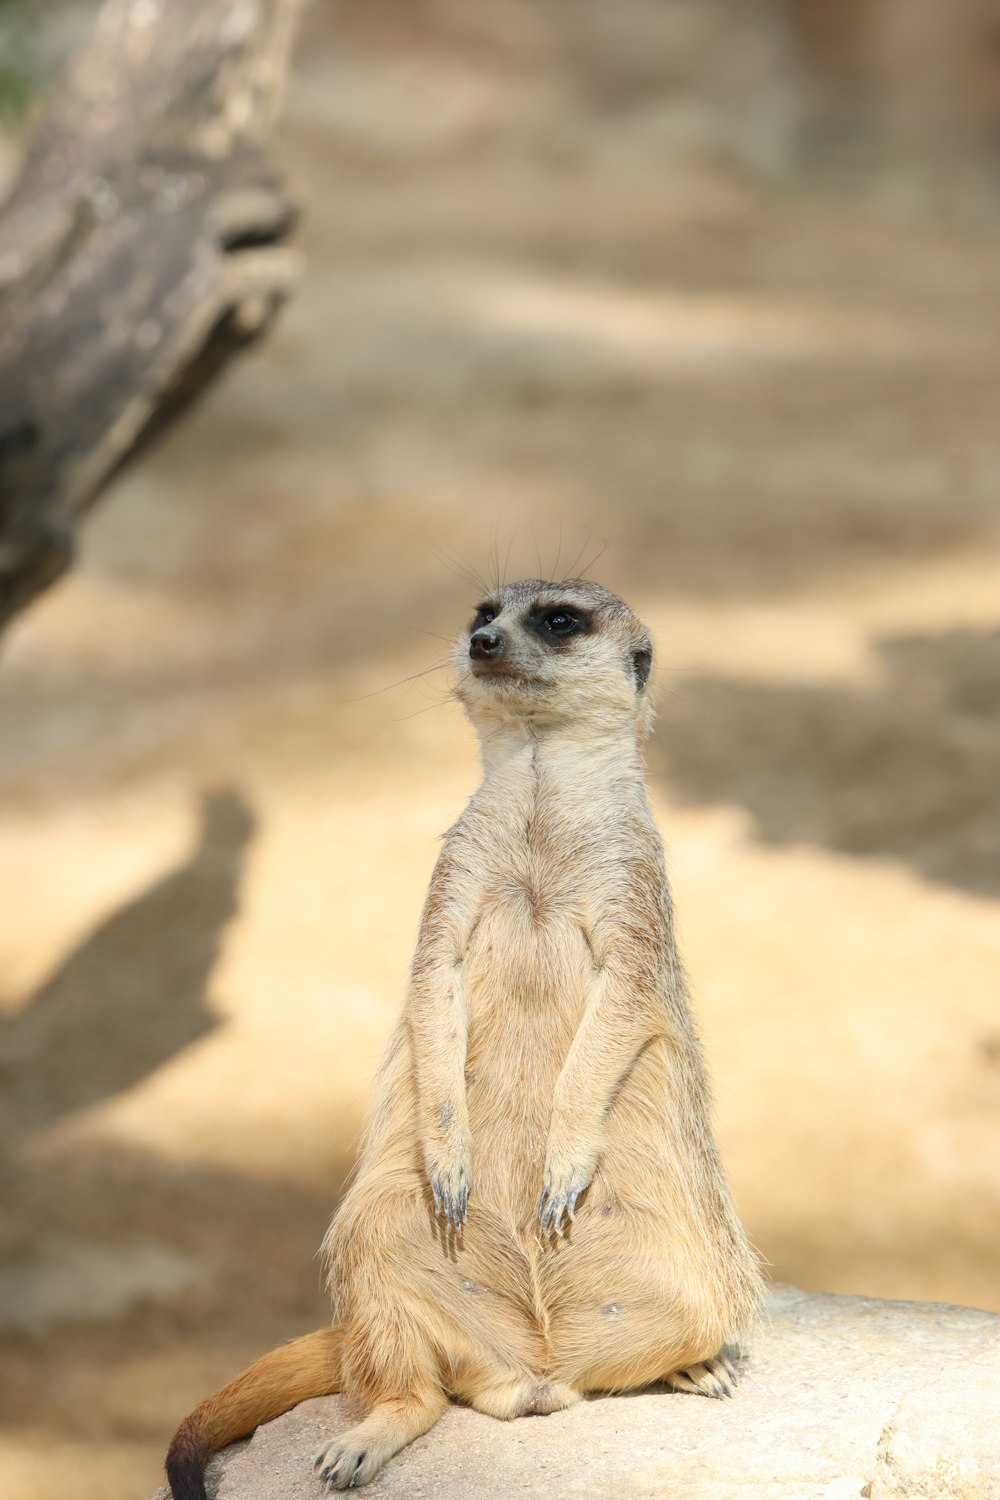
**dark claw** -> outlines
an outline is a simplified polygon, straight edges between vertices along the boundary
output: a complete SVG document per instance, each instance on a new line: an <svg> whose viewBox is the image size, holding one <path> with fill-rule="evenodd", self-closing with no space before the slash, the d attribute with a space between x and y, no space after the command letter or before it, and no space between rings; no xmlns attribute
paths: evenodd
<svg viewBox="0 0 1000 1500"><path fill-rule="evenodd" d="M459 1185L452 1194L450 1185L444 1186L440 1177L435 1175L430 1178L435 1210L455 1232L460 1232L467 1218L469 1190L464 1171L459 1176Z"/></svg>
<svg viewBox="0 0 1000 1500"><path fill-rule="evenodd" d="M553 1226L557 1213L558 1195L554 1194L551 1181L547 1180L543 1188L539 1203L538 1216L542 1232L548 1232Z"/></svg>
<svg viewBox="0 0 1000 1500"><path fill-rule="evenodd" d="M537 1213L542 1232L553 1232L562 1236L570 1224L575 1221L575 1211L578 1200L585 1188L586 1184L582 1187L572 1186L565 1192L555 1193L551 1182L547 1181L540 1196Z"/></svg>

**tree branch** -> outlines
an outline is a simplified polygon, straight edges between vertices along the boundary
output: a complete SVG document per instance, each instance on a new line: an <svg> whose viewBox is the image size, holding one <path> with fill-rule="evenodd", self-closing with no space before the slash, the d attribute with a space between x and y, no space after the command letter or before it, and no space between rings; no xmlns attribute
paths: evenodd
<svg viewBox="0 0 1000 1500"><path fill-rule="evenodd" d="M297 216L296 206L266 153L303 0L106 0L89 45L71 68L33 132L18 179L0 217L0 628L71 564L78 521L138 445L177 416L235 353L264 329L295 283L299 257L282 245Z"/></svg>

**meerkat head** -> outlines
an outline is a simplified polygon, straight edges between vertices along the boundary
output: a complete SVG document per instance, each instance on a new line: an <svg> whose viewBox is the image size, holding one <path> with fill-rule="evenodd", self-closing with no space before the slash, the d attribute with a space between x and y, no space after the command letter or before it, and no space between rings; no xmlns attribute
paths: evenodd
<svg viewBox="0 0 1000 1500"><path fill-rule="evenodd" d="M629 607L614 594L589 580L571 579L556 582L531 579L499 587L481 600L455 648L456 693L476 727L496 724L497 720L527 719L541 725L574 722L583 731L631 724L642 737L653 722L647 686L653 657L650 634Z"/></svg>

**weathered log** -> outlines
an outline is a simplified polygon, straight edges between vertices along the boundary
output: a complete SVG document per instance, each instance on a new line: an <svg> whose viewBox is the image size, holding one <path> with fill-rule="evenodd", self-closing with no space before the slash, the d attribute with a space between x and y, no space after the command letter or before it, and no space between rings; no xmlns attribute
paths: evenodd
<svg viewBox="0 0 1000 1500"><path fill-rule="evenodd" d="M302 0L106 0L92 40L61 82L29 140L20 173L0 217L0 627L69 566L79 520L142 440L173 419L231 357L266 326L295 283L299 257L282 244L298 213L267 152Z"/></svg>

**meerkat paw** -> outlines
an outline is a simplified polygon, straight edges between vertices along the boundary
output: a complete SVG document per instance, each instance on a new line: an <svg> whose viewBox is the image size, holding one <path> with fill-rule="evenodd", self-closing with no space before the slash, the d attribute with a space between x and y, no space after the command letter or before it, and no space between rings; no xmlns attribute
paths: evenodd
<svg viewBox="0 0 1000 1500"><path fill-rule="evenodd" d="M430 1167L428 1175L436 1213L456 1232L460 1233L467 1219L470 1182L468 1169L461 1161L448 1164L438 1161Z"/></svg>
<svg viewBox="0 0 1000 1500"><path fill-rule="evenodd" d="M732 1397L738 1375L735 1363L723 1350L717 1356L668 1375L665 1383L673 1390L699 1394L715 1398Z"/></svg>
<svg viewBox="0 0 1000 1500"><path fill-rule="evenodd" d="M562 1237L574 1220L577 1201L591 1183L596 1163L585 1162L578 1164L558 1165L552 1162L547 1168L537 1210L538 1222L543 1233L552 1233Z"/></svg>
<svg viewBox="0 0 1000 1500"><path fill-rule="evenodd" d="M369 1483L388 1460L414 1439L430 1429L442 1414L447 1404L444 1392L438 1387L428 1386L404 1399L387 1400L376 1405L363 1421L329 1444L316 1455L314 1466L322 1482L331 1490L358 1488Z"/></svg>
<svg viewBox="0 0 1000 1500"><path fill-rule="evenodd" d="M361 1431L357 1428L331 1443L316 1456L314 1468L319 1471L320 1480L330 1491L361 1487L373 1479L389 1455L381 1453L377 1445L366 1443ZM360 1442L352 1441L356 1434Z"/></svg>
<svg viewBox="0 0 1000 1500"><path fill-rule="evenodd" d="M431 1189L435 1212L454 1232L460 1232L466 1220L471 1182L470 1163L472 1152L472 1143L465 1108L457 1109L453 1103L445 1103L428 1112L422 1123L422 1145L428 1183Z"/></svg>

